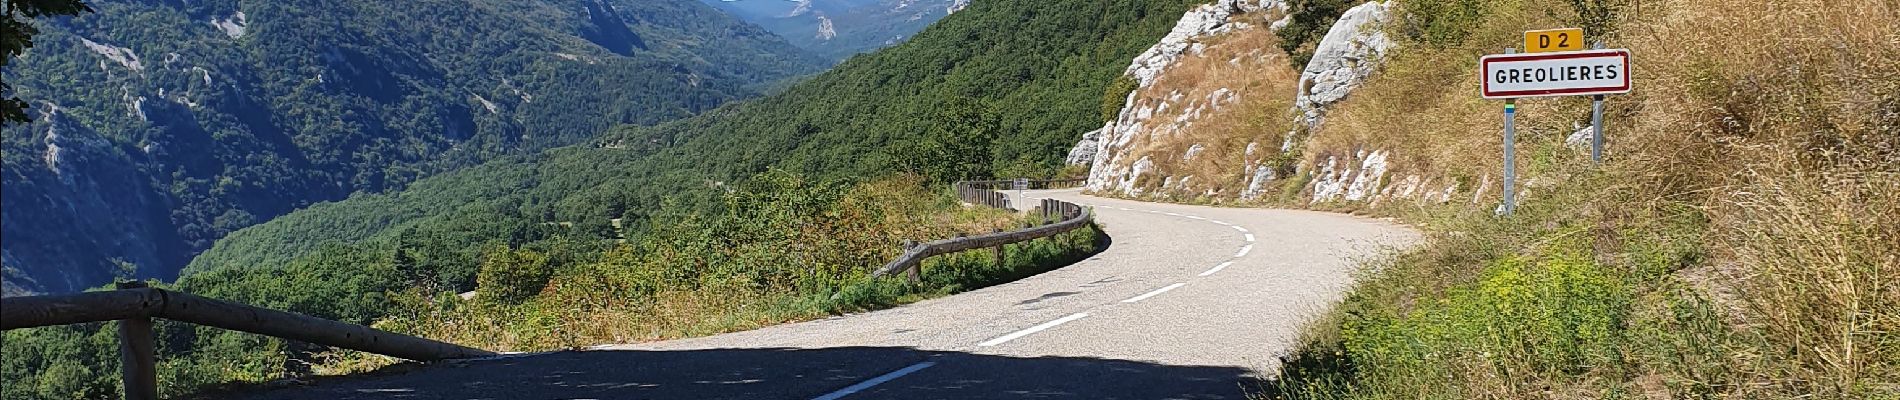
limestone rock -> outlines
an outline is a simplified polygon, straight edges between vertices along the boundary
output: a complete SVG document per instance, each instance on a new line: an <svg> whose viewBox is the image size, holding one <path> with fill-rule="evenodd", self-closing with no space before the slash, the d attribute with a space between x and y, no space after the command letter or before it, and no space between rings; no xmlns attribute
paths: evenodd
<svg viewBox="0 0 1900 400"><path fill-rule="evenodd" d="M1067 165L1088 165L1093 163L1099 149L1099 143L1102 138L1102 134L1109 128L1105 124L1104 128L1089 132L1083 134L1082 139L1071 149L1066 158Z"/></svg>
<svg viewBox="0 0 1900 400"><path fill-rule="evenodd" d="M1300 91L1295 103L1309 127L1317 125L1326 107L1343 100L1349 93L1361 85L1376 68L1377 64L1394 44L1384 32L1384 25L1388 21L1391 7L1390 3L1370 2L1351 8L1341 16L1317 46L1314 55L1301 74Z"/></svg>

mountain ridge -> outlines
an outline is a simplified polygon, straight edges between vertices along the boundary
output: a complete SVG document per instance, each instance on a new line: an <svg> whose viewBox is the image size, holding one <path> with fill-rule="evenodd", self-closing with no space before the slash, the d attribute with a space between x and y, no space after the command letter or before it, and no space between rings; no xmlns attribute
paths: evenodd
<svg viewBox="0 0 1900 400"><path fill-rule="evenodd" d="M686 116L759 93L775 82L817 70L825 63L763 30L694 1L540 0L529 2L482 1L456 6L443 1L396 7L381 3L296 1L248 2L229 0L182 4L166 2L112 2L96 4L97 13L45 21L36 46L5 71L35 121L5 128L5 277L9 293L80 290L122 276L170 278L196 253L229 232L320 201L402 187L418 178L500 156L576 142L619 123L649 124Z"/></svg>

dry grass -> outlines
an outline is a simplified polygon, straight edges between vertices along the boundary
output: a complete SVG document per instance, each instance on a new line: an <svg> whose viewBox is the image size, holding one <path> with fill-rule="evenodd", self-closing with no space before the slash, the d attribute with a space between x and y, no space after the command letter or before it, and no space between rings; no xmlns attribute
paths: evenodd
<svg viewBox="0 0 1900 400"><path fill-rule="evenodd" d="M1592 171L1577 150L1561 148L1561 138L1587 117L1587 102L1575 98L1520 102L1520 170L1548 184L1515 218L1497 219L1458 207L1419 214L1440 233L1423 250L1384 268L1360 288L1338 333L1315 335L1314 349L1346 348L1357 375L1317 369L1292 374L1311 383L1275 395L1309 398L1777 398L1900 399L1900 227L1889 220L1900 216L1900 4L1889 0L1716 1L1716 0L1629 1L1610 46L1632 49L1637 91L1609 101L1609 165ZM1392 150L1396 172L1462 179L1496 173L1499 105L1476 99L1476 56L1514 44L1521 29L1557 26L1565 2L1494 3L1493 16L1460 46L1404 48L1373 81L1335 109L1304 155L1310 163L1367 149ZM1475 294L1500 284L1499 262L1561 259L1571 252L1588 256L1527 270L1557 266L1602 270L1630 301L1603 314L1623 320L1605 347L1619 361L1564 371L1538 359L1536 353L1475 347L1434 335L1471 328L1535 329L1502 317L1464 311L1467 306L1489 311L1504 303ZM1550 301L1588 300L1565 293Z"/></svg>
<svg viewBox="0 0 1900 400"><path fill-rule="evenodd" d="M1178 61L1152 85L1137 92L1135 105L1148 107L1166 104L1166 109L1157 111L1143 128L1151 134L1136 137L1126 159L1131 162L1145 156L1153 159L1159 175L1176 177L1177 185L1162 194L1188 200L1213 191L1218 196L1236 197L1246 184L1246 175L1239 165L1256 165L1264 158L1276 152L1293 125L1290 111L1300 73L1287 66L1284 54L1276 50L1277 38L1267 29L1256 27L1219 36L1204 42L1209 47L1199 55L1190 55ZM1236 94L1232 102L1210 107L1210 96L1223 88ZM1163 184L1163 179L1151 179L1140 185L1145 191L1154 192ZM1186 124L1176 124L1177 117L1197 111L1200 117L1188 119ZM1205 146L1191 161L1184 156L1196 144ZM1252 157L1245 154L1250 143L1258 143L1259 150ZM1186 186L1178 185L1178 180L1193 177Z"/></svg>

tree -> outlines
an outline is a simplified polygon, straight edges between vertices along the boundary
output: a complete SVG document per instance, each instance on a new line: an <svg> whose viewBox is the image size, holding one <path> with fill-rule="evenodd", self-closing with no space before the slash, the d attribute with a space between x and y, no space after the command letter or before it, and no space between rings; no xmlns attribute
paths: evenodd
<svg viewBox="0 0 1900 400"><path fill-rule="evenodd" d="M4 69L15 58L32 46L31 37L39 32L29 20L50 16L73 15L93 10L80 0L0 0L0 7L4 7L4 18L0 18L0 69ZM0 127L10 122L24 123L31 121L26 115L27 104L22 100L12 97L12 87L0 77Z"/></svg>

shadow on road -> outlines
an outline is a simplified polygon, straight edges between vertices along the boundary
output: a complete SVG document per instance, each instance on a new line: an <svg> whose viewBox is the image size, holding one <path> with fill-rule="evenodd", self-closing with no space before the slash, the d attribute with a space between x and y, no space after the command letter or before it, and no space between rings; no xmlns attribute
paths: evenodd
<svg viewBox="0 0 1900 400"><path fill-rule="evenodd" d="M1243 388L1255 388L1245 369L1228 367L1176 366L1131 361L1059 357L1026 358L929 351L895 347L846 347L821 349L726 349L683 351L581 351L489 360L398 366L363 375L317 379L305 385L215 395L222 398L271 399L812 399L918 363L935 362L932 366L845 397L849 399L1245 399Z"/></svg>

